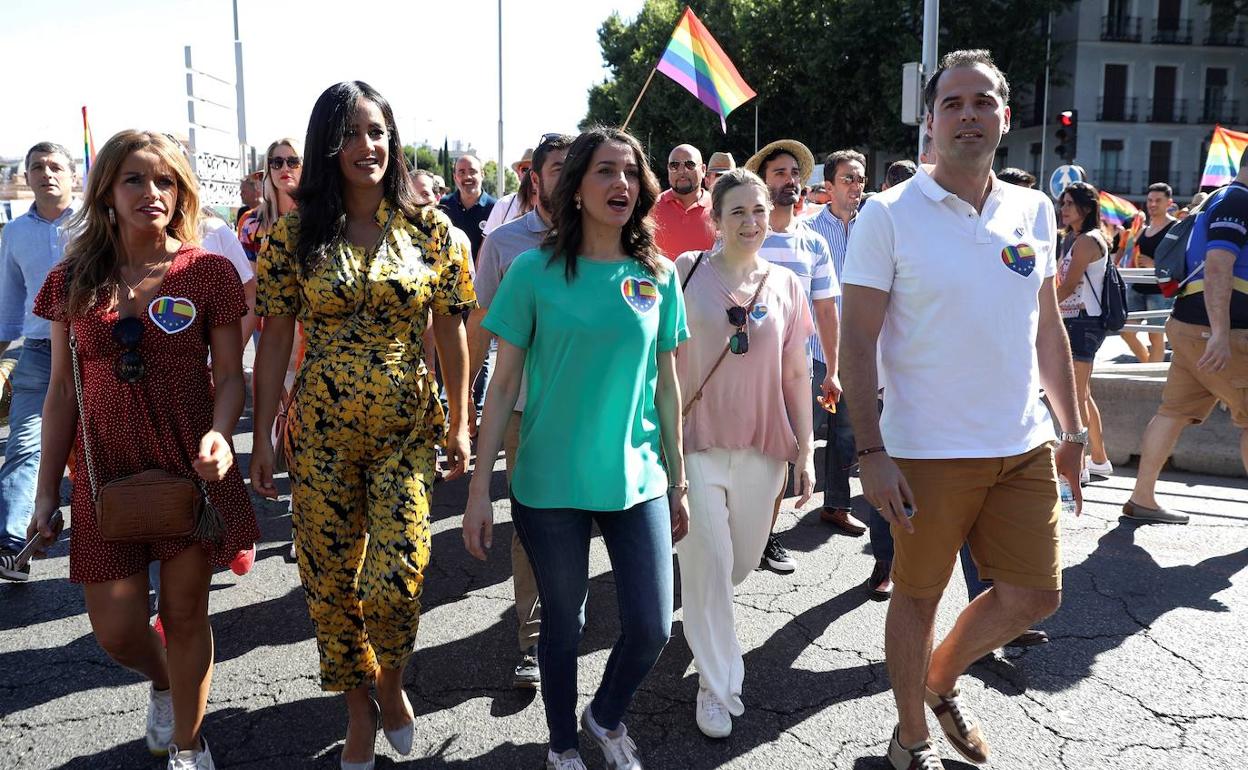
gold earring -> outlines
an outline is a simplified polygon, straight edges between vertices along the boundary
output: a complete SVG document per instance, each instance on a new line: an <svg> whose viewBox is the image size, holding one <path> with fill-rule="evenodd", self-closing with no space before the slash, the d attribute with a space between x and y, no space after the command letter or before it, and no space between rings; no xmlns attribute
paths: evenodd
<svg viewBox="0 0 1248 770"><path fill-rule="evenodd" d="M110 207L108 209L108 214L109 220L111 225L116 225L116 220L114 208Z"/></svg>

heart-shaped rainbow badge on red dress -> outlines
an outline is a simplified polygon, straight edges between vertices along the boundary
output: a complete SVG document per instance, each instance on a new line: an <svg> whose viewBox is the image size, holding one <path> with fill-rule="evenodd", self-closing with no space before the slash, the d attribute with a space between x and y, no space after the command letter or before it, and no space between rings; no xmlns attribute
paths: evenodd
<svg viewBox="0 0 1248 770"><path fill-rule="evenodd" d="M1033 271L1035 266L1035 250L1028 244L1019 244L1012 246L1006 246L1001 253L1001 258L1006 267L1025 277L1030 275Z"/></svg>
<svg viewBox="0 0 1248 770"><path fill-rule="evenodd" d="M646 313L654 307L658 300L658 289L652 281L642 278L630 278L623 279L621 286L621 292L627 303L635 310L640 313Z"/></svg>
<svg viewBox="0 0 1248 770"><path fill-rule="evenodd" d="M149 305L148 310L149 316L155 325L168 334L174 334L187 328L195 320L197 312L194 304L189 299L177 297L162 296L154 299Z"/></svg>

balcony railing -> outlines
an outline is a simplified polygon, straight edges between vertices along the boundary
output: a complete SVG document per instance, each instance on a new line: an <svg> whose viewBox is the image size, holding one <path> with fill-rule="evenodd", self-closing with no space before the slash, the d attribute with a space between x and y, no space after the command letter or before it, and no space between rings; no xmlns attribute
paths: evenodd
<svg viewBox="0 0 1248 770"><path fill-rule="evenodd" d="M1151 42L1157 44L1175 44L1190 45L1192 41L1192 21L1188 19L1167 18L1165 19L1157 19L1152 22L1152 29Z"/></svg>
<svg viewBox="0 0 1248 770"><path fill-rule="evenodd" d="M1238 22L1228 25L1223 25L1211 20L1204 39L1204 45L1213 46L1244 47L1248 42L1248 28L1243 22Z"/></svg>
<svg viewBox="0 0 1248 770"><path fill-rule="evenodd" d="M1124 16L1102 16L1101 40L1106 41L1140 42L1142 38L1141 31L1141 21L1140 17Z"/></svg>
<svg viewBox="0 0 1248 770"><path fill-rule="evenodd" d="M1175 199L1184 198L1192 192L1183 186L1188 175L1176 170L1162 173L1146 172L1145 177L1139 180L1137 193L1142 196L1146 195L1148 186L1154 183L1163 182L1169 184L1173 191Z"/></svg>
<svg viewBox="0 0 1248 770"><path fill-rule="evenodd" d="M1239 124L1238 101L1230 100L1224 98L1216 99L1206 98L1203 103L1203 108L1201 112L1201 123Z"/></svg>
<svg viewBox="0 0 1248 770"><path fill-rule="evenodd" d="M1132 174L1130 170L1110 169L1099 169L1094 176L1094 183L1098 189L1117 194L1129 194Z"/></svg>
<svg viewBox="0 0 1248 770"><path fill-rule="evenodd" d="M1136 122L1138 118L1138 99L1133 97L1108 100L1102 97L1098 101L1097 120L1107 122Z"/></svg>
<svg viewBox="0 0 1248 770"><path fill-rule="evenodd" d="M1163 98L1165 99L1150 99L1147 122L1154 123L1187 123L1186 99Z"/></svg>

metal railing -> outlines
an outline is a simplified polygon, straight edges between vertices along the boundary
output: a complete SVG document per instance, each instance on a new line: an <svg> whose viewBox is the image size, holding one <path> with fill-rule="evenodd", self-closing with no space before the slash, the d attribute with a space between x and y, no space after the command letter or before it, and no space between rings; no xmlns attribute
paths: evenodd
<svg viewBox="0 0 1248 770"><path fill-rule="evenodd" d="M1119 332L1156 333L1164 332L1163 326L1149 325L1145 323L1133 323L1155 318L1167 318L1171 314L1171 310L1130 311L1127 316L1127 323ZM1154 268L1148 267L1144 268L1119 268L1119 272L1125 282L1129 285L1156 285L1157 281Z"/></svg>
<svg viewBox="0 0 1248 770"><path fill-rule="evenodd" d="M1186 112L1187 100L1174 98L1155 98L1149 100L1148 122L1157 123L1187 123Z"/></svg>
<svg viewBox="0 0 1248 770"><path fill-rule="evenodd" d="M1167 18L1169 19L1157 19L1152 22L1152 29L1151 42L1157 44L1170 44L1191 45L1193 37L1192 33L1193 25L1190 19Z"/></svg>
<svg viewBox="0 0 1248 770"><path fill-rule="evenodd" d="M1126 97L1108 100L1102 97L1098 99L1097 120L1107 122L1137 122L1138 110L1138 99L1134 97Z"/></svg>
<svg viewBox="0 0 1248 770"><path fill-rule="evenodd" d="M1248 29L1243 22L1238 22L1228 25L1220 25L1211 20L1204 38L1204 46L1218 46L1241 47L1248 44Z"/></svg>
<svg viewBox="0 0 1248 770"><path fill-rule="evenodd" d="M1132 172L1128 170L1112 169L1100 169L1094 173L1093 178L1098 189L1117 194L1127 194L1131 192L1131 186Z"/></svg>
<svg viewBox="0 0 1248 770"><path fill-rule="evenodd" d="M1201 122L1208 123L1238 124L1238 101L1222 98L1214 99L1206 98L1203 103Z"/></svg>
<svg viewBox="0 0 1248 770"><path fill-rule="evenodd" d="M1141 21L1140 17L1124 16L1102 16L1101 40L1106 41L1133 42L1140 42L1142 38L1141 31Z"/></svg>

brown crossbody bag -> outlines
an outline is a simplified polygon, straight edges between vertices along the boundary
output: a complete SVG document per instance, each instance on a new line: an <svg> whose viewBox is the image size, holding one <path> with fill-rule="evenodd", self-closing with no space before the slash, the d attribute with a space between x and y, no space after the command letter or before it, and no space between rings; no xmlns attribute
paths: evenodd
<svg viewBox="0 0 1248 770"><path fill-rule="evenodd" d="M99 486L85 416L82 382L77 349L77 338L70 325L69 342L84 457L100 535L105 542L144 543L190 537L200 540L219 541L224 530L224 524L218 512L208 498L206 485L202 479L193 480L158 469L151 469L114 480Z"/></svg>
<svg viewBox="0 0 1248 770"><path fill-rule="evenodd" d="M703 380L701 385L682 410L682 417L686 417L701 398L706 386L713 375L722 363L730 351L732 342L731 335L723 350ZM755 308L764 286L770 273L769 268L760 279L759 284L747 307L745 316L747 325L751 314ZM688 285L694 273L708 252L703 251L698 256L682 284L682 293Z"/></svg>

